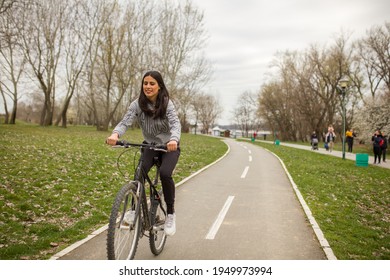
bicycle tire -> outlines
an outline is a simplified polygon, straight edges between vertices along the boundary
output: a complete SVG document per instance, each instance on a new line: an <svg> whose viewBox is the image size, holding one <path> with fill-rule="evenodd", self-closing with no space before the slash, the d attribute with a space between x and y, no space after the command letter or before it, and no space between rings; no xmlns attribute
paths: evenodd
<svg viewBox="0 0 390 280"><path fill-rule="evenodd" d="M109 260L130 260L134 258L137 249L141 227L140 216L141 209L140 202L136 194L137 188L134 183L128 183L121 188L116 197L112 208L108 227L107 240L107 256ZM123 221L124 214L131 208L135 209L135 217L132 225L125 224Z"/></svg>
<svg viewBox="0 0 390 280"><path fill-rule="evenodd" d="M161 206L159 200L154 200L151 204L151 217L152 227L149 233L149 242L150 248L152 253L157 256L163 251L166 241L167 237L164 231L164 224L166 217L166 210L161 208L165 203L162 192L160 190L159 195L161 202Z"/></svg>

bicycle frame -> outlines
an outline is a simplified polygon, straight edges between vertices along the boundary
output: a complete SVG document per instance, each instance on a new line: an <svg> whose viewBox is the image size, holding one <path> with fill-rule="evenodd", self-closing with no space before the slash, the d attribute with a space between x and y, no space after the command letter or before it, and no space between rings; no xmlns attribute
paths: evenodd
<svg viewBox="0 0 390 280"><path fill-rule="evenodd" d="M153 181L152 180L147 172L142 168L144 160L143 156L145 151L143 151L144 147L141 147L141 156L136 169L134 177L134 182L135 180L137 187L138 185L137 191L139 195L141 201L143 218L142 234L145 235L145 231L153 230L153 225L151 220L152 214L149 210L147 199L145 184L145 181L148 182L150 189L149 195L150 203L154 203L158 202L165 215L167 214L164 208L161 204L161 200L159 200L159 195L156 187L158 183L160 171L160 159L157 157L154 158L154 164L156 167L156 172ZM139 209L135 210L139 212Z"/></svg>

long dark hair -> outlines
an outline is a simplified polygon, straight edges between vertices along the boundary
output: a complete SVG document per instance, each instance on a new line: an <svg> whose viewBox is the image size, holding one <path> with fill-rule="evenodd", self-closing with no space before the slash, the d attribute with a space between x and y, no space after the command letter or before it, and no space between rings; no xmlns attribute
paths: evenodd
<svg viewBox="0 0 390 280"><path fill-rule="evenodd" d="M169 93L166 87L161 74L157 71L149 71L144 74L142 80L141 89L139 99L139 105L142 111L146 113L149 116L153 116L153 118L165 118L167 108L169 99ZM156 80L160 88L159 92L157 97L155 107L149 100L144 93L143 86L144 80L146 76L150 76Z"/></svg>

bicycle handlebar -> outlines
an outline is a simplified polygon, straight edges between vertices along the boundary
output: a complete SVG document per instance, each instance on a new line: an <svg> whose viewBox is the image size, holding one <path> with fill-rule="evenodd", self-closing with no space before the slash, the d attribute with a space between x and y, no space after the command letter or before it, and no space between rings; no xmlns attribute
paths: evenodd
<svg viewBox="0 0 390 280"><path fill-rule="evenodd" d="M155 143L150 144L146 144L132 143L125 140L118 140L113 148L118 147L128 148L131 147L139 147L151 149L157 151L167 152L167 145L165 144L153 144Z"/></svg>

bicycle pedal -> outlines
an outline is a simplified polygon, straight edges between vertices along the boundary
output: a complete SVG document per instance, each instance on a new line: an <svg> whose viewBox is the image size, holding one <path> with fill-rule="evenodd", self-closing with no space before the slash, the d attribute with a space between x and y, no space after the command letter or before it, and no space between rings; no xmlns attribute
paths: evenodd
<svg viewBox="0 0 390 280"><path fill-rule="evenodd" d="M130 229L130 225L122 225L124 224L120 225L119 229L124 230L129 230Z"/></svg>
<svg viewBox="0 0 390 280"><path fill-rule="evenodd" d="M134 229L134 225L132 223L131 225L126 223L122 223L119 227L119 229L126 230L130 230Z"/></svg>
<svg viewBox="0 0 390 280"><path fill-rule="evenodd" d="M154 225L153 228L154 231L163 231L164 229L164 225L163 224L161 225Z"/></svg>

